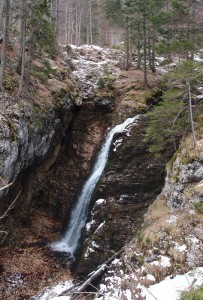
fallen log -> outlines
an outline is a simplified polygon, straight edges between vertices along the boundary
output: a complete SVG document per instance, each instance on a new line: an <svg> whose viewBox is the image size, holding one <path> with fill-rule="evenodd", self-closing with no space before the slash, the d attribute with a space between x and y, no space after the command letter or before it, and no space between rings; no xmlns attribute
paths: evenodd
<svg viewBox="0 0 203 300"><path fill-rule="evenodd" d="M94 271L89 274L87 279L77 288L73 287L68 290L64 291L60 296L65 296L70 295L72 296L71 299L74 300L74 299L79 296L77 295L85 291L88 287L92 287L92 282L93 282L101 275L105 272L111 262L123 252L124 248L121 248L120 250L113 255L105 262L100 266L98 267L96 271Z"/></svg>

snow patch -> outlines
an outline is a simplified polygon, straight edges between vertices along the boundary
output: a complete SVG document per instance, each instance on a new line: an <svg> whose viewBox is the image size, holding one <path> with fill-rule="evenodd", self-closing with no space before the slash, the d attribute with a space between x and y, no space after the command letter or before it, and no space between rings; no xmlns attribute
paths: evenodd
<svg viewBox="0 0 203 300"><path fill-rule="evenodd" d="M165 221L170 224L175 224L177 219L177 216L172 215Z"/></svg>
<svg viewBox="0 0 203 300"><path fill-rule="evenodd" d="M91 226L95 224L95 220L93 220L87 223L86 224L86 231L90 231L91 227Z"/></svg>
<svg viewBox="0 0 203 300"><path fill-rule="evenodd" d="M67 290L73 286L73 282L71 281L64 281L66 282L62 282L55 286L50 288L48 288L40 295L33 298L33 300L53 300L58 299L62 300L64 299L68 300L71 298L68 296L60 296L62 293L63 292Z"/></svg>
<svg viewBox="0 0 203 300"><path fill-rule="evenodd" d="M200 242L199 239L198 239L194 236L191 235L187 238L188 242L189 242L193 244L198 244Z"/></svg>
<svg viewBox="0 0 203 300"><path fill-rule="evenodd" d="M118 139L113 143L114 146L113 151L116 152L119 146L122 144L123 140L122 138Z"/></svg>
<svg viewBox="0 0 203 300"><path fill-rule="evenodd" d="M185 252L187 250L187 246L185 244L181 245L180 245L177 243L175 243L175 249L181 252Z"/></svg>
<svg viewBox="0 0 203 300"><path fill-rule="evenodd" d="M107 202L106 201L105 199L98 199L95 203L96 205L100 205Z"/></svg>
<svg viewBox="0 0 203 300"><path fill-rule="evenodd" d="M181 292L187 290L194 281L194 279L196 280L193 287L197 287L203 284L203 267L198 267L195 271L191 271L182 275L178 275L172 279L171 280L169 276L164 280L156 284L151 286L147 289L146 288L142 286L142 296L146 296L146 300L154 300L155 298L158 300L178 300Z"/></svg>
<svg viewBox="0 0 203 300"><path fill-rule="evenodd" d="M151 262L151 263L148 264L151 265L152 265L164 267L164 268L172 266L171 265L170 258L165 256L159 256L158 258L159 260Z"/></svg>

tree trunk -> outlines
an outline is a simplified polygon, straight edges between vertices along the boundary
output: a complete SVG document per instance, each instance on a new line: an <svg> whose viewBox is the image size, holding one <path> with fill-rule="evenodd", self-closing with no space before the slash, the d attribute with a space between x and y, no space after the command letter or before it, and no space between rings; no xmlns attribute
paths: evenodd
<svg viewBox="0 0 203 300"><path fill-rule="evenodd" d="M143 21L143 46L144 62L144 88L146 89L148 85L147 74L147 40L146 23L146 0L144 0L144 4Z"/></svg>
<svg viewBox="0 0 203 300"><path fill-rule="evenodd" d="M154 74L156 72L155 59L155 52L156 36L156 31L155 26L153 26L152 41L151 57L151 64L150 68L151 66L151 70Z"/></svg>
<svg viewBox="0 0 203 300"><path fill-rule="evenodd" d="M89 275L88 279L85 280L77 289L71 288L66 291L59 295L61 296L72 295L71 300L78 298L79 294L83 292L85 290L90 287L92 287L92 282L105 272L109 264L117 257L123 252L124 248L121 248L121 249L110 257L107 261L97 268L97 270L93 272Z"/></svg>
<svg viewBox="0 0 203 300"><path fill-rule="evenodd" d="M25 67L25 54L26 36L26 14L27 4L27 0L22 0L22 10L21 27L21 43L19 56L19 60L21 64L21 69L20 74L21 74L19 82L18 98L21 95L24 81ZM19 66L20 68L20 65Z"/></svg>
<svg viewBox="0 0 203 300"><path fill-rule="evenodd" d="M1 3L0 19L0 32L1 30L0 35L4 36L3 35L3 29L2 31L3 27L3 22L4 8L5 1Z"/></svg>
<svg viewBox="0 0 203 300"><path fill-rule="evenodd" d="M130 48L129 33L129 29L127 26L127 28L126 32L127 30L126 37L127 35L126 42L126 55L125 66L125 70L127 71L129 70L130 60Z"/></svg>
<svg viewBox="0 0 203 300"><path fill-rule="evenodd" d="M140 19L139 17L138 23L137 42L137 67L136 67L139 71L141 68L141 36L140 23Z"/></svg>
<svg viewBox="0 0 203 300"><path fill-rule="evenodd" d="M66 9L65 24L65 46L67 46L68 32L68 7L66 2Z"/></svg>
<svg viewBox="0 0 203 300"><path fill-rule="evenodd" d="M188 81L188 86L189 102L189 110L190 120L192 132L193 138L194 147L196 147L196 141L195 132L194 125L193 116L192 105L191 94L191 90L190 81Z"/></svg>
<svg viewBox="0 0 203 300"><path fill-rule="evenodd" d="M92 4L91 0L89 2L89 23L90 37L90 42L91 48L93 43L93 39L92 24Z"/></svg>
<svg viewBox="0 0 203 300"><path fill-rule="evenodd" d="M10 4L10 0L4 0L4 7L3 24L3 40L2 53L1 58L0 75L0 88L3 89L3 82L4 72L6 64L6 49L9 38L9 22Z"/></svg>

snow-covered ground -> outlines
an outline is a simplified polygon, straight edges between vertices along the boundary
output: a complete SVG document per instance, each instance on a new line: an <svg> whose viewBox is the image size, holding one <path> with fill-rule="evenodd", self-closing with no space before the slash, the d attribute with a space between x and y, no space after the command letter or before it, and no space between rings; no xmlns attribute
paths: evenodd
<svg viewBox="0 0 203 300"><path fill-rule="evenodd" d="M195 287L201 286L203 283L203 267L199 267L201 268L198 268L193 271L188 272L182 275L177 275L176 277L172 278L168 277L164 280L156 284L151 286L147 289L142 287L143 295L147 296L146 297L146 300L155 300L153 299L162 300L178 300L181 292L189 290L192 286Z"/></svg>
<svg viewBox="0 0 203 300"><path fill-rule="evenodd" d="M147 287L139 283L136 275L132 272L130 275L125 275L121 268L120 275L112 273L112 274L109 273L105 280L106 284L100 284L99 291L98 295L96 296L95 300L117 300L121 299L132 300L137 296L142 297L147 300L178 300L181 292L186 291L192 288L197 288L203 284L203 267L199 267L184 274L175 276L174 278L167 277L162 281L156 284L152 284L155 280L153 275L147 275L146 278L151 284ZM70 296L66 295L63 296L62 293L73 287L72 281L66 281L44 291L44 293L34 298L33 300L69 300L71 295ZM164 267L169 267L170 265L169 258L162 256L160 261L155 261L151 264L163 266ZM123 265L119 259L115 259L112 263L112 265ZM125 288L125 282L128 282L128 288Z"/></svg>
<svg viewBox="0 0 203 300"><path fill-rule="evenodd" d="M68 296L59 296L65 291L66 291L72 287L73 285L72 281L64 281L53 287L48 288L40 295L33 298L33 300L56 300L54 299L61 300L68 300L71 298Z"/></svg>
<svg viewBox="0 0 203 300"><path fill-rule="evenodd" d="M100 78L104 77L107 73L113 78L117 78L120 69L119 64L123 62L124 64L125 55L122 51L113 49L106 48L102 48L98 46L92 45L94 46L85 45L78 47L71 45L71 50L69 54L64 51L64 55L70 59L73 66L73 70L72 72L79 82L80 84L83 99L91 98L95 95L95 91L98 87L97 83Z"/></svg>
<svg viewBox="0 0 203 300"><path fill-rule="evenodd" d="M117 268L116 273L112 267L108 272L102 283L99 287L99 292L95 300L115 300L122 299L133 300L137 294L147 300L178 300L181 292L188 289L192 286L197 287L203 284L203 267L199 267L184 274L178 275L168 272L172 276L163 276L164 280L158 282L150 271L153 268L158 268L164 272L173 268L171 258L165 253L158 255L148 262L144 263L140 268L128 270L125 274L121 267L122 263L118 258L111 264ZM110 49L104 49L97 46L89 46L85 45L80 47L76 47L72 45L71 55L74 68L73 73L81 84L83 99L94 96L99 78L105 75L105 72L109 72L112 77L116 78L120 70L117 62L123 62L125 57L122 51ZM73 286L73 282L67 281L47 290L41 295L33 299L36 300L69 300L70 296L61 296L62 292ZM172 240L169 242L177 255L181 254L186 255L188 247L197 247L201 248L201 242L195 236L191 235L187 237L187 247L183 240L179 243ZM165 58L162 57L157 58L158 64L157 68L161 74L167 72L167 68L173 68L177 63L180 58L175 58L171 64L166 67L160 67ZM171 213L166 221L171 226L176 226L177 216ZM115 152L122 142L122 139L117 139L114 144L114 150ZM94 247L99 247L94 241L88 251L93 251ZM89 231L93 223L89 222L86 226L86 230ZM195 57L195 61L203 61L198 54ZM96 230L100 230L105 223L103 221ZM133 252L137 259L142 254ZM105 200L100 198L98 205L102 204ZM198 187L202 188L202 181ZM68 58L70 54L64 53ZM150 256L153 257L154 253Z"/></svg>
<svg viewBox="0 0 203 300"><path fill-rule="evenodd" d="M196 288L203 284L203 267L199 267L184 274L175 276L174 278L167 277L162 281L156 284L152 284L147 287L141 284L137 284L137 278L134 273L128 275L124 275L122 269L120 276L112 274L112 276L105 277L106 284L100 284L100 295L96 296L96 300L115 300L122 299L133 300L137 296L142 297L147 300L178 300L181 292L189 290L192 287ZM147 279L150 281L154 281L153 275L147 275ZM168 260L163 258L163 265L168 264ZM126 289L124 288L126 280L128 283L128 288Z"/></svg>

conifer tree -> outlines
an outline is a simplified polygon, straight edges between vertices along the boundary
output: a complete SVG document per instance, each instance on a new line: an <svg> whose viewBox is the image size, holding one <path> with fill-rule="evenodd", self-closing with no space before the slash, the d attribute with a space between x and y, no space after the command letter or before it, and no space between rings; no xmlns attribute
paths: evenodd
<svg viewBox="0 0 203 300"><path fill-rule="evenodd" d="M153 112L149 113L149 124L146 130L145 137L145 141L149 143L149 152L156 154L160 154L164 147L172 142L174 145L172 152L176 149L176 141L180 139L188 130L191 130L193 138L193 146L196 147L195 128L195 124L198 125L198 116L203 112L203 106L195 95L198 91L196 87L202 80L203 76L202 66L201 65L190 60L185 60L179 64L176 68L164 77L164 83L167 89L163 96L163 102L159 103L159 105L155 107Z"/></svg>

